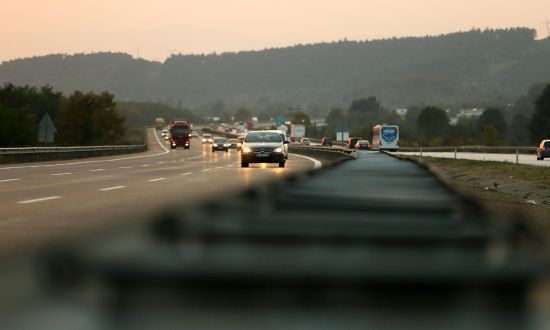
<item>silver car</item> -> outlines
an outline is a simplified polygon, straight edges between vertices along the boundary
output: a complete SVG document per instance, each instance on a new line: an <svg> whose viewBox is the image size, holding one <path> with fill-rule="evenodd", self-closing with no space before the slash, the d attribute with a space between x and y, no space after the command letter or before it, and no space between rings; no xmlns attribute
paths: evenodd
<svg viewBox="0 0 550 330"><path fill-rule="evenodd" d="M243 142L241 153L241 167L248 167L250 163L278 163L280 167L285 167L286 157L285 159L284 148L289 143L283 140L278 132L266 131L253 131L248 133Z"/></svg>

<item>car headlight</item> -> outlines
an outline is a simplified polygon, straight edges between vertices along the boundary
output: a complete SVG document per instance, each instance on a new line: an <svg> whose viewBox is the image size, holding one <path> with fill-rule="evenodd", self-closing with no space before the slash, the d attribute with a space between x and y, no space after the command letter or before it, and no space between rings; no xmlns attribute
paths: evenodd
<svg viewBox="0 0 550 330"><path fill-rule="evenodd" d="M243 145L241 143L237 143L238 148L239 147Z"/></svg>
<svg viewBox="0 0 550 330"><path fill-rule="evenodd" d="M224 144L224 147L230 147L230 144Z"/></svg>
<svg viewBox="0 0 550 330"><path fill-rule="evenodd" d="M278 153L279 153L283 152L283 148L281 147L277 147L279 148L275 148L273 151L273 152Z"/></svg>
<svg viewBox="0 0 550 330"><path fill-rule="evenodd" d="M213 147L217 147L218 145L217 144L213 144Z"/></svg>
<svg viewBox="0 0 550 330"><path fill-rule="evenodd" d="M248 153L252 152L252 149L249 147L243 147L242 150L243 153Z"/></svg>
<svg viewBox="0 0 550 330"><path fill-rule="evenodd" d="M202 142L206 142L206 139L204 138L203 137Z"/></svg>

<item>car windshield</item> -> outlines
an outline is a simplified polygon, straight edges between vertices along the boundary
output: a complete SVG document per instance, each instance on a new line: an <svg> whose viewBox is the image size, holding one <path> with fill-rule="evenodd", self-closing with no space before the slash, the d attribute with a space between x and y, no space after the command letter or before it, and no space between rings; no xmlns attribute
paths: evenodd
<svg viewBox="0 0 550 330"><path fill-rule="evenodd" d="M227 141L226 139L216 138L214 140L215 143L223 144L221 143L226 143Z"/></svg>
<svg viewBox="0 0 550 330"><path fill-rule="evenodd" d="M181 127L176 127L172 129L172 133L175 134L188 134L189 132L189 128Z"/></svg>
<svg viewBox="0 0 550 330"><path fill-rule="evenodd" d="M235 143L238 141L235 139L230 139L229 142L231 143Z"/></svg>
<svg viewBox="0 0 550 330"><path fill-rule="evenodd" d="M281 142L283 141L281 136L279 134L273 133L253 133L248 135L245 139L245 142L254 142L252 143L261 142L272 143Z"/></svg>
<svg viewBox="0 0 550 330"><path fill-rule="evenodd" d="M204 134L203 137L206 138L211 138L211 135L209 134Z"/></svg>
<svg viewBox="0 0 550 330"><path fill-rule="evenodd" d="M546 148L550 148L550 141L548 141L544 143L544 147Z"/></svg>

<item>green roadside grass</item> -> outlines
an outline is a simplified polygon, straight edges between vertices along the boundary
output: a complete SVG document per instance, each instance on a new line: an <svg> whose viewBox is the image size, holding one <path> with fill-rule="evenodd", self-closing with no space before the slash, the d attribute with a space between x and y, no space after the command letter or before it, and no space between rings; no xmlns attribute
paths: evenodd
<svg viewBox="0 0 550 330"><path fill-rule="evenodd" d="M435 167L450 175L470 174L475 173L481 176L485 176L497 179L507 179L511 177L520 180L550 189L550 167L515 164L503 162L468 160L442 158L424 157L410 157Z"/></svg>
<svg viewBox="0 0 550 330"><path fill-rule="evenodd" d="M535 227L544 231L546 236L550 237L550 167L526 165L519 165L501 162L453 159L426 157L407 156L399 158L410 159L421 162L431 168L455 189L481 201L494 215L505 217L511 214L520 214Z"/></svg>

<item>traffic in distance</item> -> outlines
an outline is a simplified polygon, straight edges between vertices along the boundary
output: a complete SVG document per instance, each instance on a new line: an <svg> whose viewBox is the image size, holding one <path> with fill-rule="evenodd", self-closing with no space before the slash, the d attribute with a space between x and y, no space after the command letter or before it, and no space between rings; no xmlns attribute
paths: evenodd
<svg viewBox="0 0 550 330"><path fill-rule="evenodd" d="M160 130L162 135L169 146L173 149L180 147L187 149L191 148L191 139L200 137L202 144L209 144L212 152L220 151L227 152L232 148L240 152L241 166L248 167L252 163L275 163L284 168L288 157L288 149L289 139L284 131L276 130L269 130L241 132L240 137L230 139L204 132L201 137L197 132L192 130L193 126L191 122L184 120L172 120L167 128L157 125L165 120L155 120L156 130Z"/></svg>
<svg viewBox="0 0 550 330"><path fill-rule="evenodd" d="M185 120L172 120L166 129L159 123L164 123L164 118L158 118L155 122L157 130L162 130L162 135L173 150L178 147L190 148L192 138L201 138L202 144L210 144L212 152L219 151L229 152L229 149L235 149L242 153L242 167L247 167L251 163L278 163L280 167L284 167L284 163L288 158L288 143L299 144L305 146L319 146L333 147L333 137L323 137L320 141L307 137L304 125L291 124L288 136L286 126L282 129L248 130L238 123L233 126L223 123L215 129L207 129L200 137L197 131L192 130L193 124ZM360 137L349 137L346 141L340 141L339 146L345 146L349 149L391 151L397 151L399 147L399 127L395 125L383 125L374 125L372 132L372 143L367 139ZM253 142L245 140L248 134L255 133L249 138L252 140L258 137L257 132L270 133L280 136L280 141L257 141ZM207 133L206 131L216 134L238 137L228 139L228 138ZM284 161L279 161L279 152L283 155ZM260 152L251 153L252 147ZM247 148L243 150L244 144L251 144ZM259 143L265 143L262 148L257 148L263 145ZM278 143L277 147L272 143Z"/></svg>

